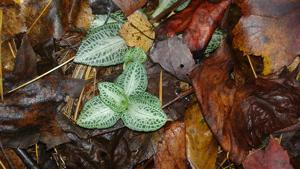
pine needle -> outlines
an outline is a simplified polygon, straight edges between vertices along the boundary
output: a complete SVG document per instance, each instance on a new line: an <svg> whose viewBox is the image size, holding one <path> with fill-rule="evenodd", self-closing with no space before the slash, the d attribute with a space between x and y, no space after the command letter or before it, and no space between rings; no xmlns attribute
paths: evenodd
<svg viewBox="0 0 300 169"><path fill-rule="evenodd" d="M257 75L253 66L251 59L249 55L247 55L247 58L251 68L254 76L256 80L257 76Z"/></svg>
<svg viewBox="0 0 300 169"><path fill-rule="evenodd" d="M2 28L3 12L1 8L0 11L0 93L1 101L5 100L4 99L3 94L3 79L2 68L3 70L2 65L2 61L1 48L2 50L1 46L2 42L1 43Z"/></svg>

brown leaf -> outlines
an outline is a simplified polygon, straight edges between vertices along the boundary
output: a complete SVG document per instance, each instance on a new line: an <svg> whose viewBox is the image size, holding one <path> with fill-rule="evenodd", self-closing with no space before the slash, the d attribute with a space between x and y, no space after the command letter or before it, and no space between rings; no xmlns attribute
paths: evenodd
<svg viewBox="0 0 300 169"><path fill-rule="evenodd" d="M203 61L201 65L193 71L191 76L194 88L196 92L198 100L202 108L204 117L218 141L225 151L229 151L232 159L236 162L240 163L246 156L251 148L259 146L263 137L275 131L297 123L300 116L299 112L300 106L298 103L300 102L300 86L299 82L295 81L295 77L287 77L284 79L270 80L257 78L254 82L246 84L242 86L237 86L233 80L229 76L232 69L232 64L231 53L224 42L223 45L211 56ZM293 75L298 73L299 69Z"/></svg>
<svg viewBox="0 0 300 169"><path fill-rule="evenodd" d="M126 16L128 16L146 4L147 0L113 0L114 3L123 11Z"/></svg>
<svg viewBox="0 0 300 169"><path fill-rule="evenodd" d="M0 160L4 165L6 168L10 168L9 162L7 161L9 160L12 164L14 168L19 169L26 169L26 167L23 163L22 161L14 151L15 150L11 149L7 148L8 149L4 149L4 152L1 151L0 156ZM6 153L5 154L8 159L8 160L7 160L4 155L3 153Z"/></svg>
<svg viewBox="0 0 300 169"><path fill-rule="evenodd" d="M293 169L292 165L290 163L289 157L287 153L281 146L274 138L271 138L268 145L265 150L255 150L249 155L247 157L243 163L243 167L246 169Z"/></svg>
<svg viewBox="0 0 300 169"><path fill-rule="evenodd" d="M169 169L174 168L181 169L185 169L187 168L186 159L185 148L186 144L185 139L185 126L183 122L177 122L179 121L175 122L174 122L164 129L165 131L162 142L158 144L157 151L158 151L155 156L155 168L158 169Z"/></svg>
<svg viewBox="0 0 300 169"><path fill-rule="evenodd" d="M204 120L201 114L201 111L198 104L196 103L195 103L188 108L185 113L186 136L186 144L187 158L192 168L197 169L215 169L215 165L217 156L218 146L210 130Z"/></svg>
<svg viewBox="0 0 300 169"><path fill-rule="evenodd" d="M162 41L157 42L153 48L151 49L150 56L152 60L156 63L158 63L167 71L178 78L185 81L189 81L188 74L192 69L195 65L195 62L193 58L192 54L185 43L184 43L182 39L176 36Z"/></svg>
<svg viewBox="0 0 300 169"><path fill-rule="evenodd" d="M25 148L40 141L47 144L48 147L52 147L59 144L69 141L68 137L59 126L56 120L57 111L57 107L63 100L65 95L68 94L78 97L82 89L84 83L80 80L65 79L54 76L50 76L35 82L22 89L19 90L6 97L5 101L0 104L0 122L1 120L0 129L0 137L3 138L3 146Z"/></svg>
<svg viewBox="0 0 300 169"><path fill-rule="evenodd" d="M3 23L6 23L4 24L3 25L1 37L3 41L9 39L19 33L24 32L26 31L25 18L21 15L20 14L20 9L14 6L10 6L10 7L3 8Z"/></svg>
<svg viewBox="0 0 300 169"><path fill-rule="evenodd" d="M224 0L218 3L214 3L206 1L202 2L197 0L193 0L187 8L180 12L172 16L161 25L156 32L158 37L162 37L166 34L169 38L173 36L177 33L184 32L184 39L186 43L191 51L197 51L203 49L207 44L211 38L216 28L219 24L223 17L226 10L231 3L231 0Z"/></svg>
<svg viewBox="0 0 300 169"><path fill-rule="evenodd" d="M9 45L9 41L5 41L0 45L2 46L1 51L1 55L6 57L1 58L2 60L3 71L6 72L12 72L15 66L15 60L14 56L11 51Z"/></svg>
<svg viewBox="0 0 300 169"><path fill-rule="evenodd" d="M238 1L238 5L241 7L243 15L233 30L234 39L233 40L234 47L237 48L245 53L245 55L251 54L263 57L264 67L263 74L266 75L279 71L284 66L291 64L295 57L300 54L300 26L299 22L300 14L300 1L286 1L268 0L264 1L256 0L250 1Z"/></svg>

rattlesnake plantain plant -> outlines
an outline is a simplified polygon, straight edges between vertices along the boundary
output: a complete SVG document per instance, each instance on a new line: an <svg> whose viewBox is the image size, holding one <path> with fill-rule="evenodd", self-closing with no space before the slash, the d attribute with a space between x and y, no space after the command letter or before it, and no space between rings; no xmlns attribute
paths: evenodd
<svg viewBox="0 0 300 169"><path fill-rule="evenodd" d="M124 21L124 17L119 13L113 13L109 18L105 24L107 15L98 15L94 18L96 18L91 25L86 38L82 42L79 48L75 57L74 62L75 62L92 66L108 66L123 63L123 56L127 50L127 46L124 40L119 36L118 37L118 32L121 26Z"/></svg>
<svg viewBox="0 0 300 169"><path fill-rule="evenodd" d="M115 83L107 82L102 82L97 85L100 92L100 95L93 98L86 103L77 121L78 125L85 128L107 128L113 126L121 118L124 124L124 125L133 130L147 132L156 130L163 126L167 122L167 117L161 108L161 104L158 98L146 92L147 84L147 74L143 65L139 59L129 59L128 64L125 68L124 72L116 79ZM142 58L144 57L131 56L128 58Z"/></svg>

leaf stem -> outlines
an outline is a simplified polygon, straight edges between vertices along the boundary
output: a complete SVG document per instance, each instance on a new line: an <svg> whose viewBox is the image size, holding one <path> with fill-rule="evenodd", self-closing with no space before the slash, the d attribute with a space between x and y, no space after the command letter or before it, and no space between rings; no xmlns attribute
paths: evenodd
<svg viewBox="0 0 300 169"><path fill-rule="evenodd" d="M190 89L189 89L181 93L175 98L169 102L162 106L162 110L163 109L169 106L175 102L193 93L194 91L194 89L192 88Z"/></svg>

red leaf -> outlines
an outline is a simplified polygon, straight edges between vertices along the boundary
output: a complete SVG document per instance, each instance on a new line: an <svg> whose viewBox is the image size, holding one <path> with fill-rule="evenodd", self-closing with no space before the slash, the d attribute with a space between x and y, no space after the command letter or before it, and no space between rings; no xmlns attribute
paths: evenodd
<svg viewBox="0 0 300 169"><path fill-rule="evenodd" d="M293 169L292 165L290 163L289 157L287 153L281 146L274 138L271 138L268 145L265 150L255 150L252 154L248 155L244 162L243 163L243 167L246 169Z"/></svg>

